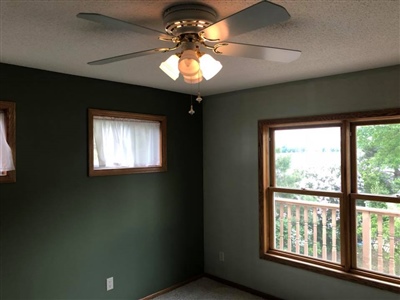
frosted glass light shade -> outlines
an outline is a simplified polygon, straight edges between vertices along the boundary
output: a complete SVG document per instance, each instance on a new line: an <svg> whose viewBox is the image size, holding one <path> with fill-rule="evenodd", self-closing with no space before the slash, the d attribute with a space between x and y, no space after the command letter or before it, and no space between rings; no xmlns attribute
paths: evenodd
<svg viewBox="0 0 400 300"><path fill-rule="evenodd" d="M199 70L198 73L192 76L183 76L186 83L193 84L201 82L203 78L201 70Z"/></svg>
<svg viewBox="0 0 400 300"><path fill-rule="evenodd" d="M219 61L215 60L212 56L208 54L205 54L200 57L199 62L200 60L200 67L203 74L203 77L207 80L211 79L213 77L222 69L222 65Z"/></svg>
<svg viewBox="0 0 400 300"><path fill-rule="evenodd" d="M170 56L167 60L161 63L159 67L163 71L171 78L174 80L176 80L179 76L179 71L178 66L179 58L178 56L174 54L175 55Z"/></svg>
<svg viewBox="0 0 400 300"><path fill-rule="evenodd" d="M196 51L192 50L185 50L182 54L179 60L178 67L183 76L193 76L197 74L200 68L199 61Z"/></svg>

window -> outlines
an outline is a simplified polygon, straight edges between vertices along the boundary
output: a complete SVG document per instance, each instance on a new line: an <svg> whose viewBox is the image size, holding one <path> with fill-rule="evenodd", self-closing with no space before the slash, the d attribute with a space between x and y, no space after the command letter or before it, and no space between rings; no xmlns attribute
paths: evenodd
<svg viewBox="0 0 400 300"><path fill-rule="evenodd" d="M16 154L15 129L15 103L10 102L0 101L0 183L11 182L16 182L15 160Z"/></svg>
<svg viewBox="0 0 400 300"><path fill-rule="evenodd" d="M155 172L166 171L167 167L166 152L166 116L160 116L101 110L93 109L89 109L89 176L117 175L124 174Z"/></svg>
<svg viewBox="0 0 400 300"><path fill-rule="evenodd" d="M259 121L260 205L260 254L261 258L291 265L342 278L399 292L400 276L400 108L375 112L356 113L302 118Z"/></svg>

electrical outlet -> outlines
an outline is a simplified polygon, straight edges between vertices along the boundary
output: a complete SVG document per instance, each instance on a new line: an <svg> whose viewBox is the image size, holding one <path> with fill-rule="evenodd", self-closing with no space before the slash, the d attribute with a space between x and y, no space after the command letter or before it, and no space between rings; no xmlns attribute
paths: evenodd
<svg viewBox="0 0 400 300"><path fill-rule="evenodd" d="M113 289L114 287L114 282L113 277L109 277L111 278L107 278L106 281L106 290L109 291Z"/></svg>
<svg viewBox="0 0 400 300"><path fill-rule="evenodd" d="M224 252L220 251L219 254L219 261L224 262Z"/></svg>

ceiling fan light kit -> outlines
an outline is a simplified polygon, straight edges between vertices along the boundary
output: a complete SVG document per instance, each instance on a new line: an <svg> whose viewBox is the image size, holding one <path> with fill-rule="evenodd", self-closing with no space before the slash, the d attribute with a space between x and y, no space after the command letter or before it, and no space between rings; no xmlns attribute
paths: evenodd
<svg viewBox="0 0 400 300"><path fill-rule="evenodd" d="M214 59L211 55L207 54L203 54L199 52L192 50L185 50L180 57L176 54L172 55L165 61L160 64L160 69L166 73L171 79L176 80L181 72L185 82L194 84L200 81L204 78L208 80L215 76L222 68L222 64L218 61ZM196 80L192 79L196 78Z"/></svg>

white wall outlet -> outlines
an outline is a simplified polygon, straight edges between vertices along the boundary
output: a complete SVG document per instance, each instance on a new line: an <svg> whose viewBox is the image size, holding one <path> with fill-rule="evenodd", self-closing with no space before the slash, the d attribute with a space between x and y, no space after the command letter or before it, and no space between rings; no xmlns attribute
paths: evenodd
<svg viewBox="0 0 400 300"><path fill-rule="evenodd" d="M219 261L224 262L224 252L220 251L219 254Z"/></svg>
<svg viewBox="0 0 400 300"><path fill-rule="evenodd" d="M114 281L113 277L109 277L111 278L107 278L106 281L106 290L109 291L113 289L114 287Z"/></svg>

